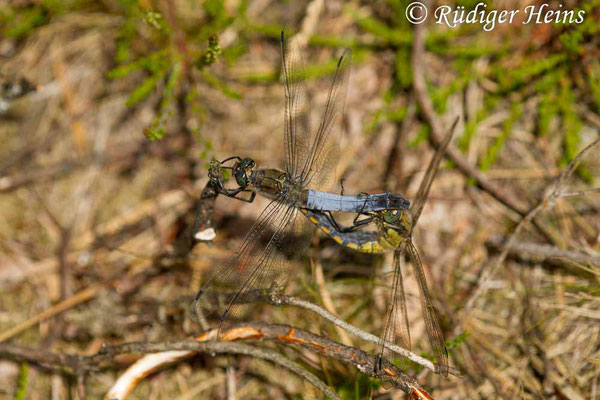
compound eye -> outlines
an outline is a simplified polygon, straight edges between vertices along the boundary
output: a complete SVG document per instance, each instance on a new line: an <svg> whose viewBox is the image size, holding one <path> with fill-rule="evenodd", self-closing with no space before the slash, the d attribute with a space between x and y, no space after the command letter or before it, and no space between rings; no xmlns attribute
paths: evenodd
<svg viewBox="0 0 600 400"><path fill-rule="evenodd" d="M384 221L388 223L393 224L397 223L400 217L400 212L397 210L386 210L383 215L384 217Z"/></svg>
<svg viewBox="0 0 600 400"><path fill-rule="evenodd" d="M245 169L250 168L254 166L254 162L253 159L249 158L244 158L240 161L239 165L240 163L241 168Z"/></svg>

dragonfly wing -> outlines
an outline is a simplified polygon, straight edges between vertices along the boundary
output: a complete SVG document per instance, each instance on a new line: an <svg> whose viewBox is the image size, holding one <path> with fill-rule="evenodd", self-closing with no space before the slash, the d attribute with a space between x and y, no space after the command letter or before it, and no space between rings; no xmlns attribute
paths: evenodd
<svg viewBox="0 0 600 400"><path fill-rule="evenodd" d="M445 344L444 338L436 316L427 285L421 259L417 250L412 241L407 241L406 249L413 267L413 270L419 286L420 297L422 310L425 322L426 329L433 352L437 360L438 368L438 372L446 376L448 375L448 353Z"/></svg>
<svg viewBox="0 0 600 400"><path fill-rule="evenodd" d="M301 174L303 181L308 187L318 190L330 190L335 180L335 171L339 158L339 144L342 127L342 121L349 78L352 54L347 48L339 59L329 92L322 118L317 130L311 139L307 159L302 167Z"/></svg>
<svg viewBox="0 0 600 400"><path fill-rule="evenodd" d="M387 360L392 361L394 357L392 353L384 343L395 343L397 334L399 334L403 346L407 349L411 349L411 344L408 318L401 266L401 257L404 250L400 249L394 252L393 261L393 273L392 294L389 302L380 345L380 357Z"/></svg>
<svg viewBox="0 0 600 400"><path fill-rule="evenodd" d="M220 311L224 309L221 318L220 329L226 319L237 319L243 316L249 305L244 303L255 289L267 289L273 287L282 287L288 275L290 262L283 252L289 233L296 231L295 224L297 211L293 206L274 200L263 211L246 236L238 252L207 281L199 292L196 298L200 305L209 308L215 308Z"/></svg>
<svg viewBox="0 0 600 400"><path fill-rule="evenodd" d="M427 169L411 208L411 212L413 220L413 226L416 225L418 219L428 197L431 185L434 179L445 151L453 136L454 131L459 119L457 118L453 123L453 125L444 139L443 143L441 143L430 163Z"/></svg>
<svg viewBox="0 0 600 400"><path fill-rule="evenodd" d="M297 40L288 39L286 32L282 30L281 35L282 71L284 82L285 95L284 128L284 150L286 165L286 172L293 177L298 176L302 167L306 164L311 140L310 103L306 89L304 68L300 49Z"/></svg>

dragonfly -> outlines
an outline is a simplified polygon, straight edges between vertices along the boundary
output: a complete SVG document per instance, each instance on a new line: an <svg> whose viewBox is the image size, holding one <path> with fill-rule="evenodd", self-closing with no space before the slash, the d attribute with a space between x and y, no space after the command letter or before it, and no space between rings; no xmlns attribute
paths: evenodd
<svg viewBox="0 0 600 400"><path fill-rule="evenodd" d="M374 194L362 193L355 195L348 195L338 194L307 188L303 182L289 182L284 171L273 168L258 168L254 159L235 156L221 161L211 160L209 171L209 180L215 186L219 188L219 193L229 197L248 202L253 202L257 194L272 200L277 199L287 184L293 183L302 195L293 198L295 207L328 212L344 212L361 213L369 211L379 211L391 209L407 209L410 205L410 201L400 194L387 192ZM225 171L230 171L238 187L230 188L225 187ZM337 163L337 158L331 156L328 163ZM249 197L244 197L245 193L249 193ZM302 151L299 147L295 151ZM232 166L227 164L233 161Z"/></svg>
<svg viewBox="0 0 600 400"><path fill-rule="evenodd" d="M232 157L221 162L213 159L209 169L210 183L219 193L237 199L252 202L257 193L270 200L247 234L239 250L206 281L196 296L196 306L209 306L212 301L220 308L224 306L219 322L219 332L223 331L222 327L225 321L241 317L249 307L242 300L256 289L284 288L291 266L291 258L302 254L308 245L315 227L298 211L304 206L312 207L319 212L348 210L355 212L388 208L407 208L410 203L403 196L390 194L348 196L327 193L335 181L335 170L339 156L338 145L340 128L348 82L351 53L347 48L338 60L337 67L333 75L321 121L316 130L311 130L310 111L299 47L296 41L287 39L284 29L281 33L282 74L284 79L285 102L284 119L284 169L268 168L258 168L251 158ZM225 186L225 172L231 172L238 186L230 188Z"/></svg>
<svg viewBox="0 0 600 400"><path fill-rule="evenodd" d="M422 311L430 344L437 362L437 372L447 376L449 372L448 355L443 334L436 317L419 253L412 239L412 233L427 199L429 192L445 150L451 139L458 120L457 118L449 132L431 160L412 206L407 210L392 209L363 212L364 217L348 227L341 227L333 222L322 212L304 208L300 211L314 224L339 244L360 252L375 254L393 251L393 274L391 294L387 309L381 341L378 367L383 369L383 359L393 357L392 352L387 348L386 343L395 343L397 334L399 333L403 346L410 349L411 343L408 316L401 267L402 255L407 254L413 268L413 272L418 283ZM359 229L373 224L378 228L374 231L365 231ZM379 371L381 376L385 376L384 371Z"/></svg>
<svg viewBox="0 0 600 400"><path fill-rule="evenodd" d="M335 132L342 113L351 55L348 49L340 59L326 105L322 121L316 133L312 134L310 128L310 109L304 85L304 74L297 42L286 42L285 33L283 29L281 34L282 52L282 69L285 80L286 97L284 143L284 149L286 157L286 171L275 168L259 168L252 158L235 156L219 161L212 157L209 169L209 186L219 194L247 202L253 202L257 194L267 198L272 201L283 201L298 208L325 211L331 223L337 224L331 212L351 212L361 214L365 212L392 209L407 209L411 203L402 195L387 192L383 193L350 195L336 194L318 190L331 186L339 156L337 144L339 137ZM214 239L214 230L200 229L193 235L197 240L208 241ZM202 228L206 217L204 210L199 209L193 226ZM237 186L226 187L226 175L232 175Z"/></svg>

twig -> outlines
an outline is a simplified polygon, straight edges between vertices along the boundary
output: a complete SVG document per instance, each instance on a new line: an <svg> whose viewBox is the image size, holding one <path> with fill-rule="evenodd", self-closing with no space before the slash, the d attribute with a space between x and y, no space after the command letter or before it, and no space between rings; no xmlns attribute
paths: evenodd
<svg viewBox="0 0 600 400"><path fill-rule="evenodd" d="M303 308L313 312L345 330L350 333L366 341L378 344L380 344L380 338L370 333L364 331L344 321L328 311L313 303L291 296L281 294L273 291L271 292L257 291L247 297L252 297L254 301L260 301L275 306L290 305ZM392 351L430 370L435 372L436 368L434 363L402 347L392 343L386 343L386 347ZM454 376L460 376L460 373L456 371L450 371ZM240 301L248 300L245 296L241 296Z"/></svg>
<svg viewBox="0 0 600 400"><path fill-rule="evenodd" d="M509 249L509 255L518 257L519 259L530 262L533 261L539 262L541 261L548 262L554 265L564 266L566 261L572 263L576 263L584 265L592 265L596 267L600 267L600 256L589 255L582 252L561 249L555 246L535 243L531 242L519 242L513 244ZM503 251L507 242L506 238L499 235L494 235L485 244L495 250Z"/></svg>
<svg viewBox="0 0 600 400"><path fill-rule="evenodd" d="M66 310L92 298L97 294L99 290L105 286L104 284L95 284L77 293L73 296L63 301L35 316L8 330L0 334L0 343L1 343L18 334L42 321L58 314Z"/></svg>
<svg viewBox="0 0 600 400"><path fill-rule="evenodd" d="M193 355L198 352L242 354L264 359L277 363L305 379L331 398L338 398L334 391L328 387L309 371L271 350L253 347L236 342L240 340L274 340L282 343L297 345L355 367L367 375L378 376L377 368L378 358L359 349L343 345L332 340L303 330L285 325L272 325L261 323L243 323L223 332L219 342L215 342L217 335L217 329L208 332L194 340L168 343L131 343L114 346L104 346L97 355L87 356L59 354L0 343L0 358L29 362L51 370L77 375L95 372L105 368L106 362L113 362L116 356L122 354L139 353L143 354L154 353L140 359L123 374L107 394L106 399L123 399L141 379L160 367ZM381 369L386 378L407 393L423 390L418 383L393 365L386 361Z"/></svg>
<svg viewBox="0 0 600 400"><path fill-rule="evenodd" d="M299 345L312 351L340 361L353 366L369 376L376 376L376 366L377 358L359 349L343 345L321 336L296 328L285 325L273 325L262 323L241 323L223 332L219 343L224 344L241 340L274 340L289 344ZM192 356L199 351L209 351L201 348L197 349L187 341L167 344L162 344L163 350L157 349L155 354L150 354L137 361L122 375L111 389L107 398L122 400L140 380L157 369L176 361ZM407 376L394 366L386 363L384 370L388 377L400 388L408 393L414 389L423 390L415 380ZM115 351L128 353L135 352L153 352L143 344L134 343L108 348L106 352L111 353ZM213 343L218 334L216 328L195 339L197 343ZM141 344L144 350L138 350Z"/></svg>
<svg viewBox="0 0 600 400"><path fill-rule="evenodd" d="M311 265L311 270L314 270L315 280L318 287L320 296L322 303L326 310L337 317L340 315L336 312L334 303L329 292L327 291L325 283L325 279L322 266L319 260L314 260L312 256L310 259ZM345 330L338 326L336 326L336 330L340 337L342 343L349 346L354 346L350 338Z"/></svg>
<svg viewBox="0 0 600 400"><path fill-rule="evenodd" d="M78 374L77 377L77 393L79 400L85 400L86 396L85 395L85 378L84 374Z"/></svg>
<svg viewBox="0 0 600 400"><path fill-rule="evenodd" d="M59 267L60 285L60 300L64 300L72 295L72 289L73 279L70 264L67 259L67 256L72 235L73 223L70 226L66 227L61 223L59 219L52 211L42 196L34 189L32 191L38 200L49 219L58 231L60 235L59 243L56 252Z"/></svg>
<svg viewBox="0 0 600 400"><path fill-rule="evenodd" d="M64 372L74 375L99 371L98 364L103 361L112 361L117 354L139 353L143 354L150 353L179 353L185 356L200 352L226 354L242 354L271 361L286 368L311 383L330 398L339 399L336 393L312 373L299 365L287 359L280 354L272 350L258 348L240 343L207 341L203 342L195 341L183 341L168 343L130 343L118 346L106 346L97 355L86 357L52 353L19 346L0 344L0 358L6 358L18 361L23 361L55 371ZM133 387L127 387L125 392L116 392L116 385L106 395L105 399L123 399ZM145 376L155 369L147 371Z"/></svg>
<svg viewBox="0 0 600 400"><path fill-rule="evenodd" d="M227 366L226 378L227 396L227 400L236 400L237 397L236 392L235 369L232 365Z"/></svg>
<svg viewBox="0 0 600 400"><path fill-rule="evenodd" d="M287 369L306 380L325 394L329 398L340 399L337 394L316 376L298 364L291 361L284 357L278 352L268 349L259 348L245 344L233 342L219 342L211 341L207 342L189 341L155 344L139 343L133 343L113 348L110 350L122 353L156 353L164 351L171 351L175 350L180 351L226 354L238 354L245 355L270 361ZM108 399L121 399L121 397L114 397L112 392L109 392L105 398Z"/></svg>
<svg viewBox="0 0 600 400"><path fill-rule="evenodd" d="M412 65L414 81L413 86L415 92L415 96L421 112L430 126L431 130L430 138L435 146L439 148L444 138L444 131L434 109L426 87L424 75L425 64L424 60L425 42L425 29L423 24L414 26L414 35L412 55ZM445 152L463 174L475 180L478 186L503 204L522 216L527 214L527 206L522 203L512 196L505 190L491 181L480 171L471 165L454 146L450 145ZM425 5L429 9L429 3Z"/></svg>
<svg viewBox="0 0 600 400"><path fill-rule="evenodd" d="M319 18L324 8L324 0L312 0L306 8L306 14L302 22L300 30L296 37L298 41L300 48L303 49L307 44L310 36L312 36L317 27Z"/></svg>
<svg viewBox="0 0 600 400"><path fill-rule="evenodd" d="M406 137L410 126L413 122L416 109L414 97L411 97L408 103L408 107L406 115L402 121L394 123L395 129L393 145L389 153L385 164L386 166L382 179L385 190L398 190L398 181L395 186L390 186L390 179L393 173L394 174L401 177L403 175L402 164L397 161L403 159L403 150L405 147ZM398 168L395 164L399 164Z"/></svg>
<svg viewBox="0 0 600 400"><path fill-rule="evenodd" d="M565 183L580 163L582 158L586 155L600 143L600 138L598 138L583 149L571 162L568 167L564 169L559 178L559 179L549 185L550 190L546 191L547 194L541 199L538 205L523 217L507 241L502 252L493 265L482 274L480 278L476 289L465 304L460 326L467 317L475 302L488 288L487 283L494 275L503 264L509 252L516 244L517 238L526 225L534 219L540 211L551 208L555 203L556 199L562 197L562 190Z"/></svg>

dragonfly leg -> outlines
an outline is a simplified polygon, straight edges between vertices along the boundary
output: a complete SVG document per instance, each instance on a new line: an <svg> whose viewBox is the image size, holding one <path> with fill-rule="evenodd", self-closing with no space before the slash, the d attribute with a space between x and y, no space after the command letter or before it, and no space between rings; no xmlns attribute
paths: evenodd
<svg viewBox="0 0 600 400"><path fill-rule="evenodd" d="M235 160L238 161L238 162L242 160L242 158L238 156L234 156L227 158L219 162L222 164L227 162L231 160ZM230 166L229 168L231 168Z"/></svg>
<svg viewBox="0 0 600 400"><path fill-rule="evenodd" d="M238 200L250 203L252 203L256 195L255 191L244 189L234 189L230 190L226 189L222 189L221 192L224 195L228 197L237 199ZM245 192L249 192L251 193L250 197L246 199L246 198L238 196L241 193L247 193Z"/></svg>
<svg viewBox="0 0 600 400"><path fill-rule="evenodd" d="M329 223L334 227L336 231L341 232L346 228L339 225L333 216L334 215L330 212L332 211L325 211L324 214Z"/></svg>
<svg viewBox="0 0 600 400"><path fill-rule="evenodd" d="M354 222L353 220L353 225L348 227L340 225L335 219L330 211L325 211L324 214L330 223L338 232L343 233L350 232L358 229L368 224L373 220L374 216L367 216L369 217L359 221L355 218ZM367 215L366 213L361 215Z"/></svg>
<svg viewBox="0 0 600 400"><path fill-rule="evenodd" d="M359 195L366 195L366 197L365 201L361 207L361 210L358 212L353 220L353 226L357 227L358 226L362 226L367 224L371 222L374 218L373 216L365 212L364 210L369 199L369 194L367 193L359 193ZM359 219L361 215L365 215L368 217L363 220L359 220Z"/></svg>
<svg viewBox="0 0 600 400"><path fill-rule="evenodd" d="M353 221L353 225L351 227L343 228L349 231L355 230L371 223L375 217L371 215L364 213L358 213L354 219ZM368 216L367 217L367 218L361 220L357 219L362 215Z"/></svg>

